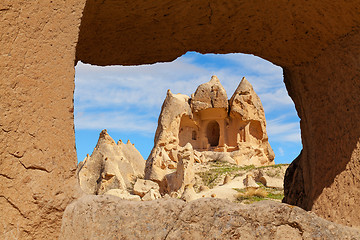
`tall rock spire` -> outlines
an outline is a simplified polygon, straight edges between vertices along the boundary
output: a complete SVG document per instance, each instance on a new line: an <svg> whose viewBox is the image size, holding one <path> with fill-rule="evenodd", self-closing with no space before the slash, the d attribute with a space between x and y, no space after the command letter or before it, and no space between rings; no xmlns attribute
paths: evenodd
<svg viewBox="0 0 360 240"><path fill-rule="evenodd" d="M216 159L240 165L250 165L261 166L274 164L274 154L267 138L265 114L260 100L249 82L244 77L229 101L225 90L216 76L212 76L210 81L199 86L191 98L179 94L175 95L168 92L160 114L153 148L147 160L145 172L145 178L157 182L160 187L160 192L165 194L175 190L169 186L178 185L174 176L174 169L178 169L180 160L191 155L194 159L195 164ZM191 146L191 150L185 151L186 146Z"/></svg>
<svg viewBox="0 0 360 240"><path fill-rule="evenodd" d="M227 94L225 90L221 84L217 76L213 75L210 81L199 86L198 87L192 99L192 108L195 112L203 110L209 108L228 108L228 103Z"/></svg>
<svg viewBox="0 0 360 240"><path fill-rule="evenodd" d="M107 132L105 128L100 134L98 142L91 156L88 155L83 162L79 164L77 172L80 186L83 191L88 194L102 194L111 189L123 189L123 190L131 188L134 183L134 179L138 177L143 177L144 174L145 162L141 155L132 144L125 144L120 140L117 145L115 142Z"/></svg>
<svg viewBox="0 0 360 240"><path fill-rule="evenodd" d="M260 99L254 90L252 86L248 80L244 76L240 83L232 96L229 101L230 109L230 113L236 113L240 114L241 118L244 120L257 120L265 122L265 116L263 107Z"/></svg>

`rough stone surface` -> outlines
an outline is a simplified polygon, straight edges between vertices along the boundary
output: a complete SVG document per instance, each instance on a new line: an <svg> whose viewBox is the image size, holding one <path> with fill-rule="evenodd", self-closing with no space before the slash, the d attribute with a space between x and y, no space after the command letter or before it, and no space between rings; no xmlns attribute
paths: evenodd
<svg viewBox="0 0 360 240"><path fill-rule="evenodd" d="M74 67L75 51L78 39L80 22L85 3L84 0L52 1L0 0L0 144L0 239L56 239L60 231L60 224L63 212L68 204L82 193L77 186L75 174L77 162L75 145L73 104L74 78L75 71Z"/></svg>
<svg viewBox="0 0 360 240"><path fill-rule="evenodd" d="M293 239L360 239L360 231L330 222L294 206L270 201L265 201L250 205L241 205L218 199L203 198L186 203L177 199L163 199L147 202L133 202L119 199L114 196L85 196L68 206L64 214L60 239L126 239L282 239L278 237Z"/></svg>
<svg viewBox="0 0 360 240"><path fill-rule="evenodd" d="M315 211L320 215L344 224L360 226L360 166L359 123L360 114L359 73L360 40L359 33L360 25L359 4L357 0L342 1L318 0L300 1L265 1L260 4L255 1L142 1L102 1L88 0L85 8L85 0L58 0L48 1L2 0L0 4L0 144L0 234L2 239L18 237L24 239L56 238L63 209L74 198L76 159L73 117L74 64L78 60L88 63L102 65L122 64L127 65L170 61L190 50L205 53L231 53L238 52L255 54L284 68L284 80L301 119L303 154L298 160L297 167L286 179L286 201Z"/></svg>
<svg viewBox="0 0 360 240"><path fill-rule="evenodd" d="M226 175L223 182L223 185L228 183L231 182L232 179L231 178L229 175Z"/></svg>
<svg viewBox="0 0 360 240"><path fill-rule="evenodd" d="M150 201L155 200L161 198L161 196L158 190L152 189L150 189L142 198L143 201Z"/></svg>
<svg viewBox="0 0 360 240"><path fill-rule="evenodd" d="M259 186L255 181L252 175L251 174L247 174L244 180L244 184L246 188L259 188Z"/></svg>
<svg viewBox="0 0 360 240"><path fill-rule="evenodd" d="M195 113L196 112L210 108L223 108L228 109L228 99L227 94L225 90L216 76L212 76L211 80L208 82L200 85L197 89L192 98L192 109Z"/></svg>
<svg viewBox="0 0 360 240"><path fill-rule="evenodd" d="M194 161L194 155L193 150L190 144L187 144L183 149L179 151L179 156L178 154L179 161L177 165L177 168L175 172L166 175L164 180L166 185L166 192L165 189L160 189L161 192L165 192L169 193L174 192L179 192L180 195L184 190L186 186L190 184L194 184L195 180L195 178L194 180L195 174L193 169Z"/></svg>
<svg viewBox="0 0 360 240"><path fill-rule="evenodd" d="M358 59L360 52L360 35L356 32L342 38L332 47L323 51L313 63L287 69L284 69L284 78L289 94L293 99L299 115L301 119L300 124L302 131L302 139L303 149L301 154L295 162L289 168L293 174L287 174L285 178L285 202L299 206L305 209L314 211L319 215L350 226L360 226L360 169L360 129L356 119L360 119L360 105L355 102L360 102L359 73L360 66Z"/></svg>
<svg viewBox="0 0 360 240"><path fill-rule="evenodd" d="M270 168L272 167L267 167L253 171L254 178L256 182L261 182L264 186L272 188L280 189L284 189L284 181L285 175L288 165L277 165L276 167Z"/></svg>
<svg viewBox="0 0 360 240"><path fill-rule="evenodd" d="M230 100L228 100L226 92L216 76L212 76L210 81L199 86L191 98L180 94L173 95L169 90L163 105L159 118L153 150L147 160L145 172L145 178L158 182L162 193L177 191L181 194L187 184L191 182L190 176L194 176L181 171L185 159L191 160L191 165L184 167L189 172L194 162L201 164L206 161L221 161L243 165L252 165L261 166L274 164L274 154L267 138L265 114L260 100L249 82L244 78L242 79ZM188 176L184 178L184 174Z"/></svg>
<svg viewBox="0 0 360 240"><path fill-rule="evenodd" d="M277 178L272 178L268 176L263 176L258 180L265 186L271 188L283 189L283 183L284 183L283 179Z"/></svg>
<svg viewBox="0 0 360 240"><path fill-rule="evenodd" d="M133 188L133 193L142 197L148 192L152 189L157 190L159 190L159 185L155 182L148 180L141 179L137 179Z"/></svg>
<svg viewBox="0 0 360 240"><path fill-rule="evenodd" d="M141 200L140 196L136 195L129 194L129 192L124 190L118 189L111 189L104 193L104 195L112 195L120 198L120 199L136 201L141 201Z"/></svg>
<svg viewBox="0 0 360 240"><path fill-rule="evenodd" d="M181 199L187 202L192 201L198 198L196 193L192 185L190 184L191 185L186 185L183 193L182 194Z"/></svg>
<svg viewBox="0 0 360 240"><path fill-rule="evenodd" d="M119 189L131 191L137 178L144 177L145 161L133 144L131 144L129 140L125 145L121 140L116 144L114 140L109 135L105 129L100 134L98 142L91 156L87 156L83 162L79 164L77 172L80 186L85 193L90 194L102 194L111 189Z"/></svg>

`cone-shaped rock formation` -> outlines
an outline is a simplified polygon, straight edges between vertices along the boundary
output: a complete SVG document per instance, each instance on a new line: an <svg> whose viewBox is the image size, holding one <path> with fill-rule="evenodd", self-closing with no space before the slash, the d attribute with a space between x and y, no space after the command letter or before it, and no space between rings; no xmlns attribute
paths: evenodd
<svg viewBox="0 0 360 240"><path fill-rule="evenodd" d="M265 114L260 99L249 82L244 77L230 100L227 99L227 93L216 76L212 76L210 81L199 86L191 98L181 94L172 94L169 89L160 114L155 138L154 147L146 163L145 178L158 182L163 193L179 185L173 176L176 170L179 160L183 158L184 149L187 144L191 144L195 163L199 163L216 159L242 165L250 165L261 166L274 164L274 154L267 138Z"/></svg>
<svg viewBox="0 0 360 240"><path fill-rule="evenodd" d="M195 112L210 108L223 108L227 109L228 105L228 101L227 94L225 90L216 76L212 76L211 80L209 82L199 85L192 99L192 110Z"/></svg>
<svg viewBox="0 0 360 240"><path fill-rule="evenodd" d="M116 144L114 140L109 135L105 129L100 134L98 142L91 156L87 156L82 163L79 164L77 172L80 185L83 191L88 194L102 194L111 189L118 189L127 190L131 189L135 181L139 177L143 177L145 165L145 161L133 144L131 144L129 140L125 145L121 140Z"/></svg>

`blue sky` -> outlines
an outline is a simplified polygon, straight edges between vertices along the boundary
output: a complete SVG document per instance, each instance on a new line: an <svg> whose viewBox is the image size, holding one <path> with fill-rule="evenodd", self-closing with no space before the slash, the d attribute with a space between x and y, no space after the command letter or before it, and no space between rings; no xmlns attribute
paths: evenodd
<svg viewBox="0 0 360 240"><path fill-rule="evenodd" d="M102 129L107 129L111 137L116 141L120 139L126 142L129 138L146 160L154 144L154 135L157 125L157 120L168 88L174 93L182 93L190 96L201 83L208 82L212 75L217 75L228 94L230 98L244 75L253 86L263 104L267 121L267 131L270 143L276 155L275 163L290 163L299 153L302 147L300 134L299 119L295 110L294 104L288 95L283 82L283 74L281 68L263 59L252 55L242 54L201 54L193 52L189 52L170 63L157 63L152 65L130 66L112 66L102 67L79 63L76 67L75 86L75 129L78 160L82 161L87 154L91 154L97 142L99 134Z"/></svg>

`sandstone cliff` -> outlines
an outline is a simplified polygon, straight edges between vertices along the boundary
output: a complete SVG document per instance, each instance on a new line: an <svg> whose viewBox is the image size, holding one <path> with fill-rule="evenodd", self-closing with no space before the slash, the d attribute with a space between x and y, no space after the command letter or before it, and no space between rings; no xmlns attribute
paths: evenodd
<svg viewBox="0 0 360 240"><path fill-rule="evenodd" d="M360 232L356 230L321 219L313 213L307 212L297 207L271 201L265 201L250 205L235 204L225 200L204 198L187 203L177 199L162 199L151 202L135 202L127 201L111 196L85 196L68 206L64 214L61 231L60 240L77 239L131 239L274 239L278 240L293 239L360 239Z"/></svg>
<svg viewBox="0 0 360 240"><path fill-rule="evenodd" d="M102 194L112 189L119 189L129 191L132 189L136 179L144 176L145 161L133 144L131 144L129 140L125 145L121 140L117 143L110 137L106 130L103 130L100 134L98 142L91 156L88 155L83 162L79 163L77 172L80 186L85 193L90 194Z"/></svg>
<svg viewBox="0 0 360 240"><path fill-rule="evenodd" d="M212 76L210 81L199 86L191 98L181 94L172 94L169 89L160 114L153 148L146 162L145 178L158 182L163 193L170 192L176 189L182 192L185 186L179 187L179 183L176 177L177 167L185 152L195 163L200 163L213 160L220 160L241 165L250 165L261 166L274 164L274 153L269 144L266 129L266 123L264 111L260 100L249 82L244 77L229 101L225 90L216 76Z"/></svg>
<svg viewBox="0 0 360 240"><path fill-rule="evenodd" d="M359 70L360 41L359 26L360 19L358 1L293 1L291 5L286 1L263 1L261 5L255 1L183 1L179 3L172 1L106 1L64 0L44 1L5 0L0 2L1 49L0 60L0 120L1 132L0 136L1 206L1 239L18 236L22 239L56 239L59 233L59 223L65 206L76 197L76 179L74 175L76 163L73 105L75 63L80 60L87 63L101 65L133 65L169 61L173 60L190 50L205 53L247 53L259 56L284 68L284 80L301 119L303 151L289 173L287 179L287 201L317 213L326 218L349 225L360 226L360 173L359 169L360 149L359 139L360 131L358 121L360 117Z"/></svg>

